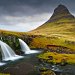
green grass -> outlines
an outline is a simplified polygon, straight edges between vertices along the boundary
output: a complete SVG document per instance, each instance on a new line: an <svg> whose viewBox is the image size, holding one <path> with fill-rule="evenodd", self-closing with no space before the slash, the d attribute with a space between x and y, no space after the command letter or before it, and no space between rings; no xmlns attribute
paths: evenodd
<svg viewBox="0 0 75 75"><path fill-rule="evenodd" d="M72 41L74 39L67 39L67 37L61 37L59 38L58 36L54 36L48 37L44 36L46 37L38 37L34 38L32 42L31 41L30 46L33 46L37 48L42 48L46 49L47 45L54 45L61 46L69 48L73 51L75 51L75 46L72 44L68 44L64 41L68 40Z"/></svg>
<svg viewBox="0 0 75 75"><path fill-rule="evenodd" d="M49 63L51 62L56 63L61 63L63 59L69 64L75 64L75 54L61 54L49 52L48 52L41 54L37 57L45 60ZM52 56L53 58L53 60L49 60L49 58L47 57Z"/></svg>

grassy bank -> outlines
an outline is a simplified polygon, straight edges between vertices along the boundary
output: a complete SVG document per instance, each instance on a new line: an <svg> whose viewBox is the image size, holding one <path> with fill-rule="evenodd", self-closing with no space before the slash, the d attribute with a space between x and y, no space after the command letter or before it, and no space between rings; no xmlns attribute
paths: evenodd
<svg viewBox="0 0 75 75"><path fill-rule="evenodd" d="M63 63L61 64L66 63L71 64L75 64L75 54L62 54L50 52L46 52L46 53L41 54L37 57L40 58L42 60L46 61L46 62L55 64L60 63L58 64Z"/></svg>

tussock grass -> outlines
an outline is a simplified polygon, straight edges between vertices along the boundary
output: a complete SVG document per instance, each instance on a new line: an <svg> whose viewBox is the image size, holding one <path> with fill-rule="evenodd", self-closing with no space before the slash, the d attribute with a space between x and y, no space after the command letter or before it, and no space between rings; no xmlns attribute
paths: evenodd
<svg viewBox="0 0 75 75"><path fill-rule="evenodd" d="M48 62L59 63L63 62L61 61L64 60L69 64L75 64L75 54L61 54L49 52L43 54L41 54L37 57L45 60L48 60ZM53 58L53 60L49 60L49 58L47 57L52 56Z"/></svg>

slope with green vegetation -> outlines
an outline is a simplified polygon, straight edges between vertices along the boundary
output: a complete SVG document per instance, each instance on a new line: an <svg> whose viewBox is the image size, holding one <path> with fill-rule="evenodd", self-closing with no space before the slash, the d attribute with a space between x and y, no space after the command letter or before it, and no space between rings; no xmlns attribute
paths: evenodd
<svg viewBox="0 0 75 75"><path fill-rule="evenodd" d="M35 45L33 46L40 47L46 47L48 45L55 45L67 47L73 49L75 52L75 18L64 5L59 5L54 11L54 12L50 19L45 23L43 25L32 31L30 33L34 35L39 35L44 36L44 38L40 37L34 38L31 44L33 44ZM37 43L35 44L33 43Z"/></svg>

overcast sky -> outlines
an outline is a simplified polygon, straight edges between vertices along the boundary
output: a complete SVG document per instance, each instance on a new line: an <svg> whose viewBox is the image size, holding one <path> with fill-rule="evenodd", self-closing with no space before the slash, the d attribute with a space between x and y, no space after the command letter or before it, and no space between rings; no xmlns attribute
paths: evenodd
<svg viewBox="0 0 75 75"><path fill-rule="evenodd" d="M52 14L54 9L60 4L66 5L67 7L74 16L75 14L75 0L0 0L0 29L10 30L22 32L26 32L34 29L41 25L49 19Z"/></svg>

